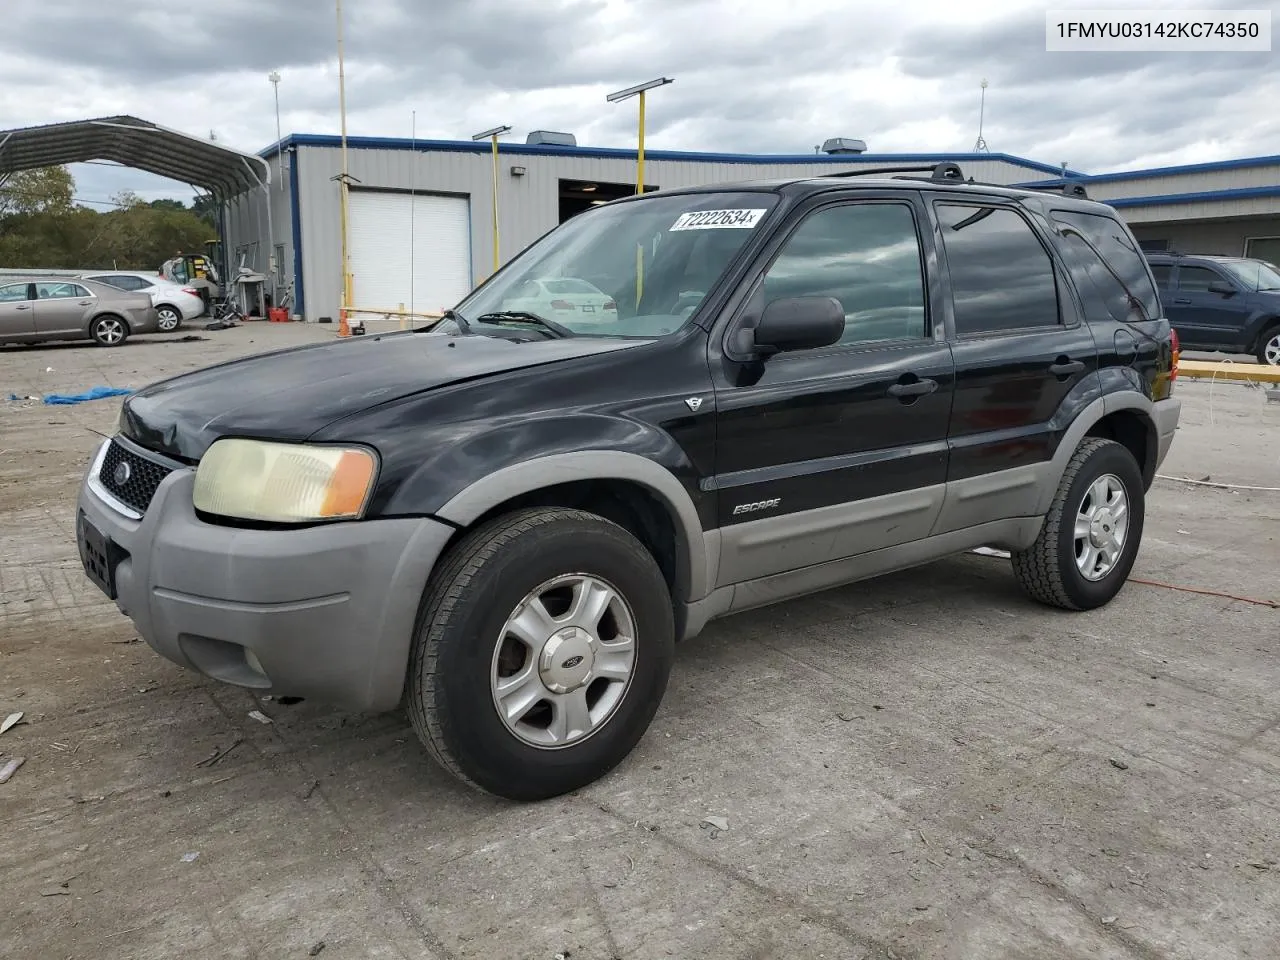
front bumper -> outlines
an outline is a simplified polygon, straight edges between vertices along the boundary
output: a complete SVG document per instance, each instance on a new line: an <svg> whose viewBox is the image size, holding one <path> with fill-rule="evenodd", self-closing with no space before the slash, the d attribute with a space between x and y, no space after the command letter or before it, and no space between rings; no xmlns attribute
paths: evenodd
<svg viewBox="0 0 1280 960"><path fill-rule="evenodd" d="M1156 428L1157 436L1157 446L1156 469L1158 470L1169 452L1179 421L1181 405L1180 399L1174 398L1167 398L1154 403L1152 413Z"/></svg>
<svg viewBox="0 0 1280 960"><path fill-rule="evenodd" d="M84 520L105 537L105 560L114 572L115 601L120 610L132 619L141 637L162 656L212 678L259 691L312 698L359 711L390 710L400 701L418 607L428 577L453 528L426 518L372 520L277 531L247 530L204 523L191 506L195 469L176 469L161 482L141 519L134 519L112 504L93 475L99 456L86 474L78 500L77 537L85 557Z"/></svg>

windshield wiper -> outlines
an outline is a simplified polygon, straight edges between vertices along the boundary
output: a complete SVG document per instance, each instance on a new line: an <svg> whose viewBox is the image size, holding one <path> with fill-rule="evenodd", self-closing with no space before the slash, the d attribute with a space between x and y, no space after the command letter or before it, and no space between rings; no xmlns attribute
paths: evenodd
<svg viewBox="0 0 1280 960"><path fill-rule="evenodd" d="M529 323L540 327L557 338L567 338L575 336L573 331L554 321L549 320L534 313L523 311L499 311L485 314L475 319L477 323L489 323L507 321Z"/></svg>

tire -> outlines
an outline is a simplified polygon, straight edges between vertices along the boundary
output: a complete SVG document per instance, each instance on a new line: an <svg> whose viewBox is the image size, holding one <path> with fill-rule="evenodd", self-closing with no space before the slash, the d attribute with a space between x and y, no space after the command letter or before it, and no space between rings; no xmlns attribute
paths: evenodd
<svg viewBox="0 0 1280 960"><path fill-rule="evenodd" d="M90 336L99 346L114 347L121 345L126 341L130 333L127 322L121 317L111 314L105 314L94 318L90 324Z"/></svg>
<svg viewBox="0 0 1280 960"><path fill-rule="evenodd" d="M1120 592L1130 573L1140 547L1145 515L1145 491L1142 475L1134 456L1122 444L1099 438L1085 438L1071 457L1037 539L1028 550L1012 552L1013 571L1023 591L1034 600L1060 608L1079 611L1105 606ZM1077 558L1081 545L1092 545L1089 539L1076 543L1076 521L1082 510L1096 502L1095 486L1108 478L1109 485L1120 488L1127 508L1121 547L1108 568L1094 567L1095 578L1086 577ZM1094 529L1103 539L1115 531L1114 518L1103 515Z"/></svg>
<svg viewBox="0 0 1280 960"><path fill-rule="evenodd" d="M674 620L670 592L658 566L644 546L623 528L591 513L559 508L524 510L500 517L465 536L443 559L424 590L406 683L407 707L414 729L435 760L461 780L482 791L515 801L538 801L561 795L595 782L627 757L647 730L664 695L674 655ZM567 576L615 591L592 641L566 630L529 632L530 641L521 641L507 628L529 596ZM498 681L512 682L523 675L519 698L512 700L515 721L509 723L498 710ZM556 729L570 698L587 707L582 736L574 737L575 727ZM554 588L543 594L542 609L567 624L569 596ZM633 635L629 673L621 668L626 652L609 644L627 631ZM597 675L611 662L617 669L616 680Z"/></svg>
<svg viewBox="0 0 1280 960"><path fill-rule="evenodd" d="M1269 329L1260 337L1255 355L1258 362L1265 365L1280 366L1280 324Z"/></svg>
<svg viewBox="0 0 1280 960"><path fill-rule="evenodd" d="M182 320L182 314L176 307L165 304L157 307L157 312L159 319L158 328L160 332L167 333L175 331L181 326Z"/></svg>

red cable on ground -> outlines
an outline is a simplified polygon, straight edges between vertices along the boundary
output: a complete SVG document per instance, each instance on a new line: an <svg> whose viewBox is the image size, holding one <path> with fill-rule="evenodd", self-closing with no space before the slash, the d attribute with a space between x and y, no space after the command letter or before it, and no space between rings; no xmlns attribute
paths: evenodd
<svg viewBox="0 0 1280 960"><path fill-rule="evenodd" d="M1219 591L1169 584L1161 582L1130 577L1129 582L1183 592L1217 597L1257 605L1269 607L1273 609L1280 609L1280 602L1268 600L1262 600L1234 595Z"/></svg>

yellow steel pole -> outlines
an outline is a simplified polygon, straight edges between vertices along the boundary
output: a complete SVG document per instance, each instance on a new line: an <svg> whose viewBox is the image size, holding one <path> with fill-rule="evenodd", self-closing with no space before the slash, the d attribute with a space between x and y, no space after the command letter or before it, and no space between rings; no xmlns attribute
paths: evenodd
<svg viewBox="0 0 1280 960"><path fill-rule="evenodd" d="M644 190L644 148L646 92L642 90L638 93L639 107L638 136L637 173L637 194L642 194Z"/></svg>
<svg viewBox="0 0 1280 960"><path fill-rule="evenodd" d="M498 141L498 134L494 133L491 139L492 145L492 205L493 247L493 269L496 274L500 264L499 227L498 190L499 166Z"/></svg>
<svg viewBox="0 0 1280 960"><path fill-rule="evenodd" d="M348 215L348 169L347 136L345 102L345 84L342 24L342 0L335 0L337 21L337 47L340 105L341 149L342 175L340 181L340 205L342 260L342 307L345 311L352 303L352 282L349 260Z"/></svg>

